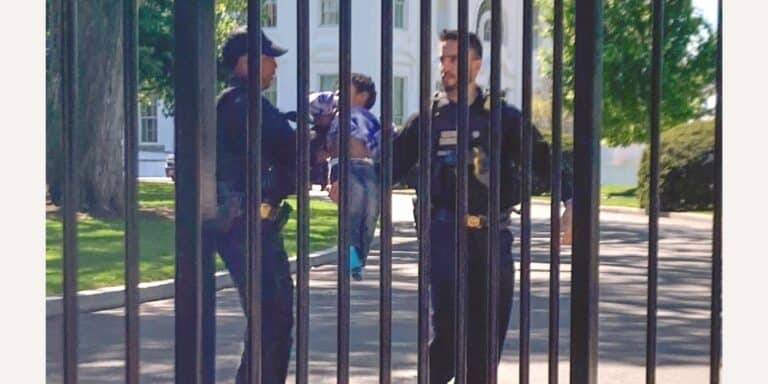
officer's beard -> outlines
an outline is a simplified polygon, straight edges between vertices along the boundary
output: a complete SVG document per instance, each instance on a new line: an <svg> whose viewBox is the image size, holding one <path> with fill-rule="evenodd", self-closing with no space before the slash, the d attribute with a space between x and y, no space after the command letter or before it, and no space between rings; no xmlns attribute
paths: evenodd
<svg viewBox="0 0 768 384"><path fill-rule="evenodd" d="M449 75L444 75L442 78L442 84L443 90L447 93L451 93L456 92L457 88L458 81L456 81L455 77L453 77ZM449 79L452 80L451 84L447 83Z"/></svg>

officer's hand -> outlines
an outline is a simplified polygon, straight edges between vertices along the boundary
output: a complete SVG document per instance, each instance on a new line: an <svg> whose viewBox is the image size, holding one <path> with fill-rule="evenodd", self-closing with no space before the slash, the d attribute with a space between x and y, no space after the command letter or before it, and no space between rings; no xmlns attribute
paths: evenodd
<svg viewBox="0 0 768 384"><path fill-rule="evenodd" d="M337 180L336 182L334 182L325 188L328 190L329 197L333 202L338 204L339 200L339 185Z"/></svg>
<svg viewBox="0 0 768 384"><path fill-rule="evenodd" d="M565 210L562 215L560 219L560 227L562 236L561 239L561 245L572 245L572 201L565 202Z"/></svg>

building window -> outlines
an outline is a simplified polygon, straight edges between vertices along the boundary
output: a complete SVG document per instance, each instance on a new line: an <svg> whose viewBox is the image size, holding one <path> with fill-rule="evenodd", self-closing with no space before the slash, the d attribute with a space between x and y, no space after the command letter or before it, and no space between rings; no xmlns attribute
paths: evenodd
<svg viewBox="0 0 768 384"><path fill-rule="evenodd" d="M277 0L263 0L263 4L262 13L264 16L263 27L277 27Z"/></svg>
<svg viewBox="0 0 768 384"><path fill-rule="evenodd" d="M269 100L273 105L276 105L277 101L277 78L273 78L273 79L270 85L267 89L263 91L263 96Z"/></svg>
<svg viewBox="0 0 768 384"><path fill-rule="evenodd" d="M140 143L158 143L157 112L157 102L152 102L141 106L140 125Z"/></svg>
<svg viewBox="0 0 768 384"><path fill-rule="evenodd" d="M321 25L338 25L338 11L339 13L338 4L338 0L321 0Z"/></svg>
<svg viewBox="0 0 768 384"><path fill-rule="evenodd" d="M399 77L395 76L393 79L393 122L398 125L402 124L404 120L405 106L405 89L406 81L405 77Z"/></svg>
<svg viewBox="0 0 768 384"><path fill-rule="evenodd" d="M406 8L406 0L394 0L394 12L393 23L395 28L406 29L407 25L406 20L407 20L406 13L407 9Z"/></svg>
<svg viewBox="0 0 768 384"><path fill-rule="evenodd" d="M483 28L483 40L486 41L491 41L492 30L491 21L492 20L488 20L484 23Z"/></svg>
<svg viewBox="0 0 768 384"><path fill-rule="evenodd" d="M320 91L336 91L338 80L338 75L333 74L319 74Z"/></svg>

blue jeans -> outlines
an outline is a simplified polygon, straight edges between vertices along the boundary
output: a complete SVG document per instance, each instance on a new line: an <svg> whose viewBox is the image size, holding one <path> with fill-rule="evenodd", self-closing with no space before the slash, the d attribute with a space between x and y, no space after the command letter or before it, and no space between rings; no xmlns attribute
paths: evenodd
<svg viewBox="0 0 768 384"><path fill-rule="evenodd" d="M288 259L284 247L282 234L273 221L262 221L262 325L262 375L264 384L282 384L286 381L292 343L291 333L293 322L293 286ZM245 259L245 223L242 217L236 219L228 231L217 235L217 248L238 291L242 308L246 314L247 273ZM246 330L245 347L237 373L236 384L246 384L249 338Z"/></svg>
<svg viewBox="0 0 768 384"><path fill-rule="evenodd" d="M377 165L368 160L358 159L350 159L348 186L348 215L347 226L350 245L356 248L361 259L363 266L365 265L373 238L380 210L380 185L379 174Z"/></svg>
<svg viewBox="0 0 768 384"><path fill-rule="evenodd" d="M455 265L454 251L455 247L455 229L454 212L437 216L434 211L431 227L430 291L432 308L432 330L433 336L429 348L430 370L430 384L446 384L455 376L454 358L455 354L454 332L455 324L455 281L454 277ZM467 383L485 383L485 363L488 359L487 354L487 326L484 315L489 311L485 302L489 295L485 286L489 273L486 269L488 229L468 229L468 286L469 296L467 304L468 322L467 348L468 360ZM498 316L497 320L499 356L503 347L510 318L513 300L515 273L511 250L513 237L508 228L501 228L499 238L499 263L500 273L497 309Z"/></svg>

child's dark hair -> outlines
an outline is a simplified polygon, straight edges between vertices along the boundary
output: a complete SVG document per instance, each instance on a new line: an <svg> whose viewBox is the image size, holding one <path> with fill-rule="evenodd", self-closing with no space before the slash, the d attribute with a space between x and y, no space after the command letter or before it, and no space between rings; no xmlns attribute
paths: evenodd
<svg viewBox="0 0 768 384"><path fill-rule="evenodd" d="M364 106L367 109L371 109L375 103L377 94L375 84L371 77L358 73L351 73L351 81L354 86L358 92L368 92L368 98Z"/></svg>
<svg viewBox="0 0 768 384"><path fill-rule="evenodd" d="M368 98L364 106L367 109L371 109L376 102L377 94L375 84L371 77L365 75L360 73L356 73L352 72L351 75L351 82L354 86L357 92L368 92ZM336 89L339 89L340 85L338 80L336 84Z"/></svg>
<svg viewBox="0 0 768 384"><path fill-rule="evenodd" d="M482 60L483 50L482 43L476 34L471 32L468 32L469 47L474 50L478 58ZM445 29L441 31L439 38L440 41L446 41L450 40L454 41L458 41L459 37L459 33L458 30L449 30Z"/></svg>

